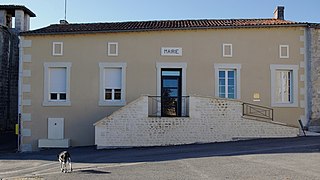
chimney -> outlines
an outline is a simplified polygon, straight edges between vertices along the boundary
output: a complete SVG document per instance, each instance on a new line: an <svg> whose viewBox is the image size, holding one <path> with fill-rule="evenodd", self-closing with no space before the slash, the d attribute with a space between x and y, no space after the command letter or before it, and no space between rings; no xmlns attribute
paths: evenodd
<svg viewBox="0 0 320 180"><path fill-rule="evenodd" d="M0 24L8 27L9 28L13 28L17 31L19 32L24 31L28 31L30 28L30 17L36 17L36 15L30 10L24 6L16 5L0 5ZM15 18L15 20L14 27L12 27L13 18Z"/></svg>
<svg viewBox="0 0 320 180"><path fill-rule="evenodd" d="M284 20L284 6L277 6L274 12L274 17L275 19Z"/></svg>
<svg viewBox="0 0 320 180"><path fill-rule="evenodd" d="M67 25L65 24L69 24L67 20L60 20L60 24Z"/></svg>

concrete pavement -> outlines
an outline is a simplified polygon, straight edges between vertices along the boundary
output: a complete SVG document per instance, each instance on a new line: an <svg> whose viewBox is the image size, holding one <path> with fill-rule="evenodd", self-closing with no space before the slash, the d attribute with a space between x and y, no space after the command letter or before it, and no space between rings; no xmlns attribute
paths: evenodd
<svg viewBox="0 0 320 180"><path fill-rule="evenodd" d="M93 147L70 148L74 168L74 172L65 174L59 172L59 165L56 159L56 155L62 149L49 149L31 153L8 153L0 155L0 178L7 179L21 179L25 178L34 179L149 179L240 179L320 179L320 137L299 137L298 138L264 139L221 143L203 144L198 144L178 146L119 149L97 150Z"/></svg>

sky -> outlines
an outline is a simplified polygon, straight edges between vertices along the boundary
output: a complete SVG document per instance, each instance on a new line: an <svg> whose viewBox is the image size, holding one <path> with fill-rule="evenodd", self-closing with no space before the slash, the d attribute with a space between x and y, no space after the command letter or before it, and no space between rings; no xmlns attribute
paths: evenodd
<svg viewBox="0 0 320 180"><path fill-rule="evenodd" d="M251 18L272 18L274 10L277 6L281 5L285 7L285 19L300 22L305 22L320 23L320 0L0 0L0 4L12 5L24 5L36 14L37 17L31 19L31 29L36 29L59 23L59 20L64 19L65 15L65 1L67 1L66 11L67 10L66 18L69 23L83 23L106 22L140 21L155 20L170 20L193 19L228 19Z"/></svg>

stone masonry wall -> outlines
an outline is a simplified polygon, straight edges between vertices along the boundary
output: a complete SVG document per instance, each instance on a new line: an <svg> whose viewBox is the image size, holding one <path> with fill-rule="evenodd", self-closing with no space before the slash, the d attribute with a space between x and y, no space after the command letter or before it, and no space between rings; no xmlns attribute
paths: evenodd
<svg viewBox="0 0 320 180"><path fill-rule="evenodd" d="M14 129L14 126L17 121L18 107L18 82L19 60L19 51L18 44L19 42L18 35L7 28L3 26L0 26L0 131L10 131Z"/></svg>
<svg viewBox="0 0 320 180"><path fill-rule="evenodd" d="M145 146L153 146L174 145L198 143L204 143L228 141L237 139L250 138L283 137L295 137L299 132L298 128L290 127L274 123L246 119L242 117L242 103L237 101L200 97L190 97L190 117L185 118L181 117L166 118L162 117L148 117L148 96L143 96L138 99L105 118L95 124L95 142L98 148Z"/></svg>
<svg viewBox="0 0 320 180"><path fill-rule="evenodd" d="M312 28L310 29L311 37L311 49L310 47L311 53L311 84L312 89L311 96L312 94L311 101L311 118L310 127L320 126L320 28ZM318 130L320 130L319 127Z"/></svg>

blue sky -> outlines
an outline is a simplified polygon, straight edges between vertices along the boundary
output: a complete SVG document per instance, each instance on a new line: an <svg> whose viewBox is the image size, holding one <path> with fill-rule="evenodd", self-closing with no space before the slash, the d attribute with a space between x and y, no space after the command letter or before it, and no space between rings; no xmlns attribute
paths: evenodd
<svg viewBox="0 0 320 180"><path fill-rule="evenodd" d="M285 6L285 19L288 20L303 22L320 22L320 0L89 0L67 0L67 20L71 23L111 22L122 21L166 20L181 19L219 19L242 18L272 18L274 9L277 5L281 5ZM60 19L64 19L64 0L1 0L1 4L7 4L24 5L34 12L38 16L31 19L31 29L35 29L58 23Z"/></svg>

